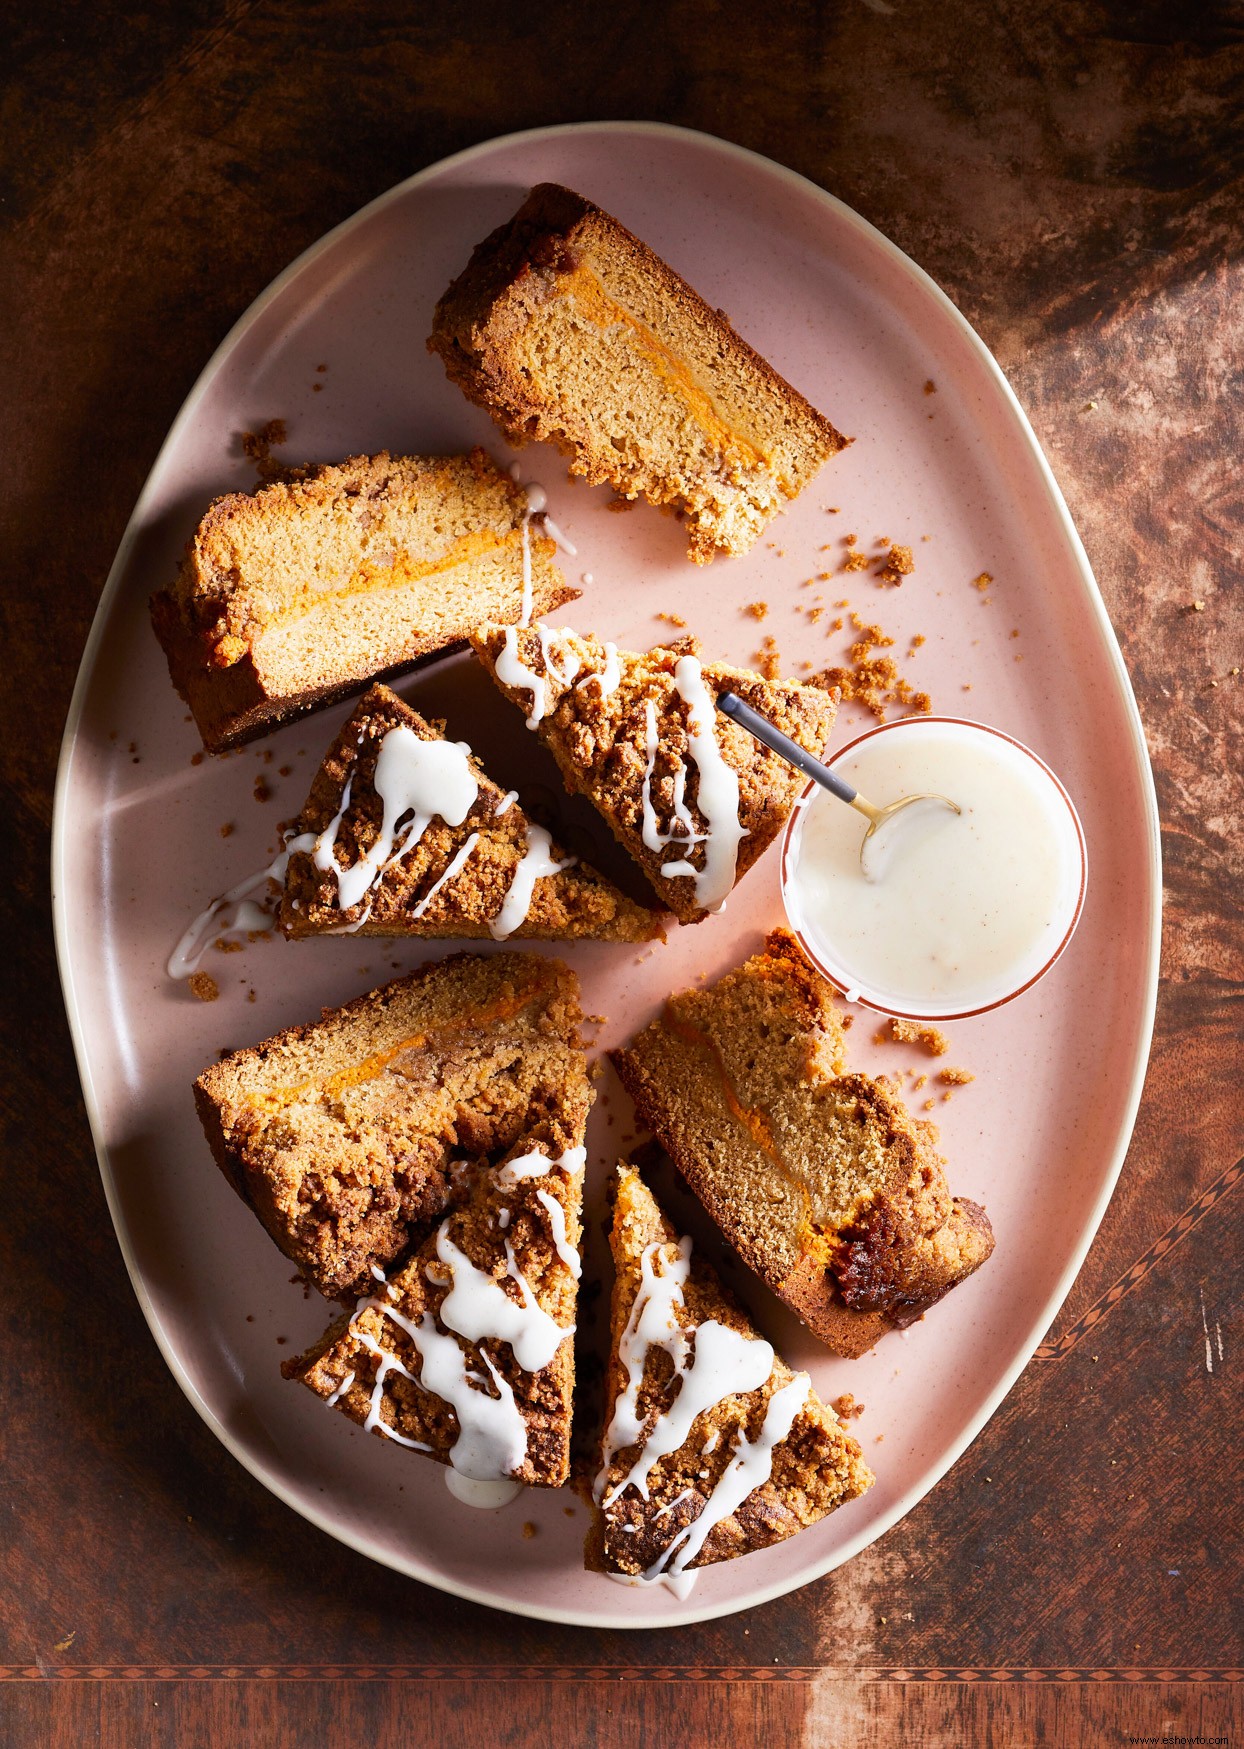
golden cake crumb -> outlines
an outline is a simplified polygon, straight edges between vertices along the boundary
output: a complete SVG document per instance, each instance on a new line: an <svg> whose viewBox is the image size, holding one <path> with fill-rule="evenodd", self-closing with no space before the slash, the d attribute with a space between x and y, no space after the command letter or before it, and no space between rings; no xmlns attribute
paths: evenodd
<svg viewBox="0 0 1244 1749"><path fill-rule="evenodd" d="M901 585L903 577L912 574L915 568L912 549L908 546L890 542L885 560L878 573L879 583L896 587Z"/></svg>
<svg viewBox="0 0 1244 1749"><path fill-rule="evenodd" d="M912 650L922 647L927 641L925 634L914 634L911 638L910 642Z"/></svg>
<svg viewBox="0 0 1244 1749"><path fill-rule="evenodd" d="M944 1083L955 1085L967 1085L976 1079L973 1073L957 1067L948 1067L940 1071L939 1078Z"/></svg>
<svg viewBox="0 0 1244 1749"><path fill-rule="evenodd" d="M847 555L844 565L844 571L851 572L867 570L869 562L868 555L862 551L854 550Z"/></svg>
<svg viewBox="0 0 1244 1749"><path fill-rule="evenodd" d="M232 835L235 828L234 823L230 821L221 824L219 828L219 835L223 838L227 838Z"/></svg>
<svg viewBox="0 0 1244 1749"><path fill-rule="evenodd" d="M921 1073L915 1077L913 1084L913 1088L917 1090L922 1088L926 1085L928 1078L927 1074Z"/></svg>
<svg viewBox="0 0 1244 1749"><path fill-rule="evenodd" d="M219 995L219 989L215 980L210 974L200 971L196 971L189 976L188 983L191 992L199 1001L208 1002L216 1000Z"/></svg>
<svg viewBox="0 0 1244 1749"><path fill-rule="evenodd" d="M850 652L851 666L830 667L817 677L816 684L837 687L841 700L859 702L880 720L884 720L887 705L906 707L914 712L929 713L933 707L928 693L915 690L900 673L892 657L872 654L875 648L892 645L893 641L877 626L868 624L852 612L852 623L860 635Z"/></svg>
<svg viewBox="0 0 1244 1749"><path fill-rule="evenodd" d="M755 601L745 605L744 611L759 622L768 615L768 603L764 601Z"/></svg>
<svg viewBox="0 0 1244 1749"><path fill-rule="evenodd" d="M261 478L268 479L279 476L285 472L280 463L273 460L270 450L287 443L287 426L284 419L275 418L268 421L255 432L242 432L241 442L244 455L254 464Z"/></svg>
<svg viewBox="0 0 1244 1749"><path fill-rule="evenodd" d="M529 1540L533 1539L538 1533L538 1527L533 1521L525 1521L522 1526L522 1535L524 1539Z"/></svg>
<svg viewBox="0 0 1244 1749"><path fill-rule="evenodd" d="M892 1017L889 1022L890 1034L895 1041L922 1045L931 1055L940 1056L948 1051L950 1042L946 1034L938 1028L927 1023Z"/></svg>
<svg viewBox="0 0 1244 1749"><path fill-rule="evenodd" d="M983 593L993 583L994 579L992 575L986 571L983 571L972 580L972 586Z"/></svg>
<svg viewBox="0 0 1244 1749"><path fill-rule="evenodd" d="M753 660L758 670L765 679L773 681L780 677L781 669L781 656L775 639L770 636L764 639L760 650L754 654Z"/></svg>
<svg viewBox="0 0 1244 1749"><path fill-rule="evenodd" d="M927 379L924 385L923 391L925 395L931 395L937 392L935 382L931 379Z"/></svg>

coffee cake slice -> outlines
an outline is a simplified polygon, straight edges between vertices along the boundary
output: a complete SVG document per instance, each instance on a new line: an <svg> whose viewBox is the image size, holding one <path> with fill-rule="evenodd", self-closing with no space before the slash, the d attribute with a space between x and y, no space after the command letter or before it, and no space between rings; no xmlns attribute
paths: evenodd
<svg viewBox="0 0 1244 1749"><path fill-rule="evenodd" d="M388 1278L376 1270L368 1292L313 1348L281 1369L370 1432L450 1466L469 1484L510 1480L555 1488L568 1480L583 1170L582 1119L573 1124L527 1134L499 1165L467 1168L467 1196Z"/></svg>
<svg viewBox="0 0 1244 1749"><path fill-rule="evenodd" d="M909 1324L990 1257L995 1239L982 1207L950 1195L933 1125L913 1120L888 1083L846 1072L843 1030L828 986L805 962L788 931L770 933L764 950L712 986L671 996L661 1017L612 1058L642 1123L655 1135L740 1256L822 1341L842 1355L859 1356L887 1330Z"/></svg>
<svg viewBox="0 0 1244 1749"><path fill-rule="evenodd" d="M508 621L548 611L577 596L554 563L554 544L529 508L528 496L479 448L466 455L433 457L373 455L295 471L250 493L229 493L212 503L192 537L175 583L152 597L150 613L175 686L193 713L206 749L216 754L253 738L292 717L332 701L380 674L397 671L462 643L472 625L485 618Z"/></svg>
<svg viewBox="0 0 1244 1749"><path fill-rule="evenodd" d="M252 1048L234 1052L203 1072L194 1086L198 1111L217 1163L284 1253L323 1295L347 1301L368 1290L374 1268L386 1269L452 1203L454 1161L498 1156L541 1126L558 1153L577 1145L592 1097L577 1028L581 1019L576 976L559 962L528 954L504 953L489 957L461 954L423 968Z"/></svg>
<svg viewBox="0 0 1244 1749"><path fill-rule="evenodd" d="M557 445L588 484L610 483L622 497L671 507L685 522L693 561L746 552L771 520L848 440L739 336L721 311L713 308L655 253L599 207L563 186L544 183L531 191L518 213L484 240L438 304L429 345L467 397L487 410L513 442L538 439Z"/></svg>
<svg viewBox="0 0 1244 1749"><path fill-rule="evenodd" d="M628 1577L635 1583L663 1583L686 1594L697 1568L764 1548L794 1535L865 1492L874 1479L857 1444L818 1398L806 1373L793 1374L703 1258L667 1219L636 1170L619 1167L611 1240L615 1269L602 1462L594 1490L597 1511L587 1550L588 1567Z"/></svg>
<svg viewBox="0 0 1244 1749"><path fill-rule="evenodd" d="M344 931L382 936L574 938L640 942L661 934L660 919L652 910L636 904L593 868L567 853L525 813L513 792L504 792L488 777L466 743L451 741L380 683L363 697L318 771L292 838L280 915L280 928L292 938Z"/></svg>
<svg viewBox="0 0 1244 1749"><path fill-rule="evenodd" d="M555 756L568 790L588 797L664 903L683 923L696 923L719 908L735 885L777 836L806 782L796 770L716 709L718 695L732 690L811 753L820 755L834 721L837 695L791 681L769 680L723 663L702 663L692 637L640 654L619 650L593 636L541 626L511 627L489 624L475 630L471 641L492 677Z"/></svg>

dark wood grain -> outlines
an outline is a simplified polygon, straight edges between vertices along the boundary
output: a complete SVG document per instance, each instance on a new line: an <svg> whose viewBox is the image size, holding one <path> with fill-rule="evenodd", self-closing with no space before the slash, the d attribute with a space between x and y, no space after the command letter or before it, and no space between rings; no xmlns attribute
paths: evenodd
<svg viewBox="0 0 1244 1749"><path fill-rule="evenodd" d="M0 134L0 394L8 471L0 507L8 997L2 1043L0 1253L5 1404L0 1423L0 1735L6 1744L343 1742L1059 1744L1229 1732L1242 1724L1239 1362L1244 1120L1240 1069L1244 767L1241 431L1244 24L1237 8L862 0L761 11L689 0L620 10L499 7L486 30L478 10L384 0L276 0L89 8L52 0L10 31ZM1061 478L1118 630L1149 734L1163 818L1168 899L1162 989L1149 1083L1122 1181L1084 1270L1040 1356L955 1471L899 1527L836 1575L746 1616L668 1634L622 1635L520 1622L432 1593L353 1556L277 1504L225 1454L170 1382L130 1292L104 1208L56 981L46 885L52 785L59 735L95 602L137 491L186 389L233 318L299 250L374 194L453 149L525 125L598 117L663 119L716 132L789 163L859 208L929 270L974 321L1009 373Z"/></svg>

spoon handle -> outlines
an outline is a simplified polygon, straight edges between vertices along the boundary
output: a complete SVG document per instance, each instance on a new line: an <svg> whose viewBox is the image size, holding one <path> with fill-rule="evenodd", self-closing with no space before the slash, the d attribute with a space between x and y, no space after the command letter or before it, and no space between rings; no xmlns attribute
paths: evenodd
<svg viewBox="0 0 1244 1749"><path fill-rule="evenodd" d="M777 728L766 718L732 692L724 692L717 700L718 709L763 744L844 802L853 804L858 796L855 789Z"/></svg>

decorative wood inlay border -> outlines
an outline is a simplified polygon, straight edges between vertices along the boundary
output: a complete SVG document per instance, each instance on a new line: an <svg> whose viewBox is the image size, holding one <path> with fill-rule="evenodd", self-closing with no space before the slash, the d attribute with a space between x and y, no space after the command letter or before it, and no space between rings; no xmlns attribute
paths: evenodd
<svg viewBox="0 0 1244 1749"><path fill-rule="evenodd" d="M719 1666L676 1665L651 1667L550 1665L546 1667L494 1665L265 1665L220 1665L180 1665L0 1666L0 1682L176 1682L199 1681L252 1682L284 1681L305 1682L563 1682L768 1683L839 1682L847 1683L1072 1684L1135 1683L1198 1684L1244 1682L1244 1668L1099 1667L917 1667Z"/></svg>
<svg viewBox="0 0 1244 1749"><path fill-rule="evenodd" d="M1118 1302L1138 1286L1175 1245L1203 1220L1244 1177L1244 1158L1221 1174L1196 1200L1118 1279L1083 1315L1056 1339L1042 1343L1035 1352L1034 1360L1061 1359L1099 1324Z"/></svg>

